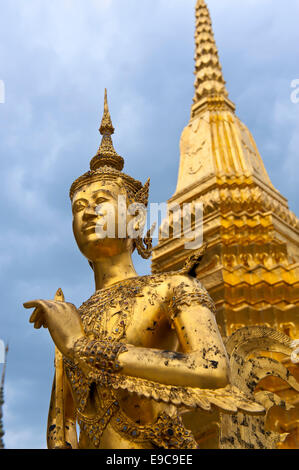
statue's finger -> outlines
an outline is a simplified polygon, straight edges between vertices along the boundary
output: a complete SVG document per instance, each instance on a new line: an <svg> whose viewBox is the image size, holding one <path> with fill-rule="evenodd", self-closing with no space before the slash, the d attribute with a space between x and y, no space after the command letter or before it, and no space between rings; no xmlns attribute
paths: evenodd
<svg viewBox="0 0 299 470"><path fill-rule="evenodd" d="M24 308L28 309L37 307L39 303L39 301L35 300L33 301L31 301L23 303Z"/></svg>
<svg viewBox="0 0 299 470"><path fill-rule="evenodd" d="M30 323L34 323L37 319L38 320L42 313L42 310L38 307L36 307L29 320Z"/></svg>
<svg viewBox="0 0 299 470"><path fill-rule="evenodd" d="M36 320L36 321L34 325L35 330L36 329L40 329L43 325L43 320L40 319Z"/></svg>

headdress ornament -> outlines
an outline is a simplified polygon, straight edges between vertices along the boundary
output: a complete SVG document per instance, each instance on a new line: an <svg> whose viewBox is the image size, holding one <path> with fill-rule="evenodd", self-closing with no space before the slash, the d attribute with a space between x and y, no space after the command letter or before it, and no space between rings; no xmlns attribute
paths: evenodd
<svg viewBox="0 0 299 470"><path fill-rule="evenodd" d="M103 181L116 182L125 186L129 198L132 202L143 203L146 207L148 203L149 187L150 181L148 180L144 186L137 180L122 172L124 165L124 159L115 151L111 137L114 133L114 129L109 110L107 96L107 91L105 88L104 111L99 130L102 136L102 140L97 153L92 159L90 163L90 171L84 174L74 181L70 190L70 198L72 199L76 191L89 183L97 181Z"/></svg>

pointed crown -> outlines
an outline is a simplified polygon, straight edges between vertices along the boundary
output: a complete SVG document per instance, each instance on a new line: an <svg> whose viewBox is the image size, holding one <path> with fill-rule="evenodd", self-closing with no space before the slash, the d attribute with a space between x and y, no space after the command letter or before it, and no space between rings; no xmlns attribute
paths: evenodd
<svg viewBox="0 0 299 470"><path fill-rule="evenodd" d="M90 163L90 171L84 174L74 181L70 190L70 198L72 199L76 191L80 189L85 185L97 181L114 182L124 186L128 195L130 201L142 203L147 207L149 192L150 180L147 181L144 186L139 181L134 179L130 176L122 172L124 165L124 159L115 151L111 137L114 133L114 129L109 110L107 96L107 91L105 88L104 111L99 131L102 136L102 140L97 153L92 159Z"/></svg>

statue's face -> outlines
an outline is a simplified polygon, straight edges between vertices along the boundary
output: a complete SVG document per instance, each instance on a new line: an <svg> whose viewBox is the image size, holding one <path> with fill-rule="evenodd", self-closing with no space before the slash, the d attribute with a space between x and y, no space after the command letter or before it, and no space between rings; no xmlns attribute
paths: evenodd
<svg viewBox="0 0 299 470"><path fill-rule="evenodd" d="M76 192L72 200L73 222L73 230L76 241L81 252L89 260L95 262L107 257L113 256L127 250L132 249L132 240L118 237L119 232L118 227L118 214L123 208L119 207L119 196L122 196L122 200L126 202L126 194L124 190L116 184L110 183L104 184L100 181L88 184ZM114 228L113 233L109 231Z"/></svg>

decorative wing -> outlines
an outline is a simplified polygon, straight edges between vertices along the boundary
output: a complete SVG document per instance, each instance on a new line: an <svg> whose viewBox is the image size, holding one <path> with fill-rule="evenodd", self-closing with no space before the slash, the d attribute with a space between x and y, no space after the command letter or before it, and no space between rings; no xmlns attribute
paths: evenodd
<svg viewBox="0 0 299 470"><path fill-rule="evenodd" d="M203 244L203 246L192 253L186 260L183 267L177 272L183 274L188 274L195 277L195 273L194 272L196 268L200 263L203 257L207 247L207 244Z"/></svg>
<svg viewBox="0 0 299 470"><path fill-rule="evenodd" d="M292 408L277 395L268 391L260 391L255 393L256 387L263 378L271 376L278 377L286 382L293 390L299 391L299 384L284 365L270 357L262 356L266 352L272 352L281 353L290 357L293 351L294 345L291 338L276 330L261 326L239 328L226 342L226 348L230 358L231 377L232 385L245 394L246 398L257 401L265 407L266 413L261 416L247 415L239 411L235 415L221 414L221 435L220 444L222 448L242 449L246 448L259 449L275 449L279 443L283 442L287 435L267 430L267 417L271 407L278 406L286 410Z"/></svg>
<svg viewBox="0 0 299 470"><path fill-rule="evenodd" d="M233 384L245 393L248 398L252 398L253 393L258 383L264 378L270 376L278 377L286 382L295 390L299 392L299 384L286 368L283 364L269 357L265 357L260 355L263 351L276 352L284 354L290 357L293 351L293 343L291 338L282 333L270 328L269 327L245 327L235 332L227 341L225 346L230 357L230 362L232 381Z"/></svg>
<svg viewBox="0 0 299 470"><path fill-rule="evenodd" d="M200 408L209 412L213 405L224 411L236 413L239 409L245 411L252 413L261 413L265 411L264 406L256 402L252 399L248 399L245 394L236 388L230 385L224 388L213 390L202 389L187 387L182 387L166 385L134 377L122 376L101 372L96 374L90 373L90 380L98 383L103 386L115 389L121 389L161 402L172 404L178 407L191 408Z"/></svg>

